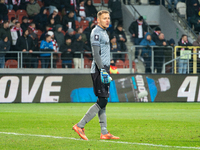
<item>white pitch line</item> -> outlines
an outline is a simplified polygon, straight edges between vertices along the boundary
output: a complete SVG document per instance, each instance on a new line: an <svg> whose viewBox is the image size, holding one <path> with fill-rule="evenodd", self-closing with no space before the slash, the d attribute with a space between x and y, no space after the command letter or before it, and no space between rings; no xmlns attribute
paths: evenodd
<svg viewBox="0 0 200 150"><path fill-rule="evenodd" d="M160 147L172 148L187 149L200 149L200 147L191 147L179 146L175 146L165 145L157 144L141 143L128 142L118 141L102 140L87 140L90 141L96 141L108 143L124 144L131 145L140 145L145 146ZM80 139L68 137L53 136L49 135L44 135L28 134L17 133L9 132L0 132L0 134L13 135L25 136L38 137L50 138L61 139L75 140L79 141L83 141L87 142L87 141Z"/></svg>

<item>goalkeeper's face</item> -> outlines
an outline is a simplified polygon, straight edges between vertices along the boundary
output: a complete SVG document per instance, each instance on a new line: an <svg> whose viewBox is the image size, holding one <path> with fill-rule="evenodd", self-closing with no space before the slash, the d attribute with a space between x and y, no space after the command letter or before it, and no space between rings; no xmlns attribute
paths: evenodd
<svg viewBox="0 0 200 150"><path fill-rule="evenodd" d="M103 13L97 20L99 25L104 28L108 28L110 23L110 17L109 13Z"/></svg>

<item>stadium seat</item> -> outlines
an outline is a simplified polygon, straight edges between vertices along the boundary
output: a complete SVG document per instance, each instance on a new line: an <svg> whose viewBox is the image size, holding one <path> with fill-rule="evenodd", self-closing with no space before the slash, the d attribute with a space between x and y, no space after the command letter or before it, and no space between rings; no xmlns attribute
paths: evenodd
<svg viewBox="0 0 200 150"><path fill-rule="evenodd" d="M96 7L102 7L102 1L100 0L93 0L93 5Z"/></svg>
<svg viewBox="0 0 200 150"><path fill-rule="evenodd" d="M129 68L129 60L125 60L125 62L124 65L125 63L125 68ZM134 61L132 61L132 68L134 68L135 73L136 71L136 65Z"/></svg>
<svg viewBox="0 0 200 150"><path fill-rule="evenodd" d="M41 68L41 60L38 60L38 68Z"/></svg>
<svg viewBox="0 0 200 150"><path fill-rule="evenodd" d="M98 23L96 20L94 21L93 21L96 26Z"/></svg>
<svg viewBox="0 0 200 150"><path fill-rule="evenodd" d="M62 61L63 60L59 59L58 60L56 63L56 68L62 68Z"/></svg>
<svg viewBox="0 0 200 150"><path fill-rule="evenodd" d="M107 7L108 5L108 1L110 0L103 0L103 5Z"/></svg>
<svg viewBox="0 0 200 150"><path fill-rule="evenodd" d="M18 62L15 60L9 59L11 60L7 60L5 63L5 68L18 68Z"/></svg>
<svg viewBox="0 0 200 150"><path fill-rule="evenodd" d="M75 22L76 28L79 28L80 26L78 21L76 19Z"/></svg>
<svg viewBox="0 0 200 150"><path fill-rule="evenodd" d="M23 16L27 16L28 17L26 10L17 10L16 14L16 18L17 17L19 22L22 23L22 18Z"/></svg>
<svg viewBox="0 0 200 150"><path fill-rule="evenodd" d="M41 7L45 6L44 5L44 3L42 1L38 0L37 2L40 6Z"/></svg>
<svg viewBox="0 0 200 150"><path fill-rule="evenodd" d="M186 16L186 4L183 2L178 2L176 6L176 8L181 16L181 17L185 18Z"/></svg>
<svg viewBox="0 0 200 150"><path fill-rule="evenodd" d="M121 60L116 60L115 66L118 68L124 68L125 66L123 61Z"/></svg>
<svg viewBox="0 0 200 150"><path fill-rule="evenodd" d="M87 58L84 58L84 68L91 68L92 61Z"/></svg>
<svg viewBox="0 0 200 150"><path fill-rule="evenodd" d="M148 5L149 4L149 0L140 0L140 3L143 4L147 4Z"/></svg>
<svg viewBox="0 0 200 150"><path fill-rule="evenodd" d="M79 24L81 28L82 26L83 30L84 31L89 25L89 21L85 20L82 20Z"/></svg>
<svg viewBox="0 0 200 150"><path fill-rule="evenodd" d="M39 40L43 32L40 30L35 30L34 32L37 34L38 38Z"/></svg>
<svg viewBox="0 0 200 150"><path fill-rule="evenodd" d="M8 10L8 17L9 21L10 21L12 17L16 17L16 12L13 10Z"/></svg>

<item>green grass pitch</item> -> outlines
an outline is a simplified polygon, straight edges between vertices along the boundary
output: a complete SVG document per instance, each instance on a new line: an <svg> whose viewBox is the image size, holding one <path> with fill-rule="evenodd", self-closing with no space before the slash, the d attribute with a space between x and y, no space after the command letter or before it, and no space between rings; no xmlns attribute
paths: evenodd
<svg viewBox="0 0 200 150"><path fill-rule="evenodd" d="M64 103L60 104L0 104L0 150L10 150L14 149L21 150L34 150L38 149L67 150L129 150L135 149L140 150L182 149L200 149L200 103L108 103L107 108L107 115L108 129L113 134L120 137L120 140L100 140L100 127L97 116L85 126L85 132L89 140L89 141L81 140L77 133L72 130L72 126L80 120L92 104L90 103L81 103L77 104L69 103Z"/></svg>

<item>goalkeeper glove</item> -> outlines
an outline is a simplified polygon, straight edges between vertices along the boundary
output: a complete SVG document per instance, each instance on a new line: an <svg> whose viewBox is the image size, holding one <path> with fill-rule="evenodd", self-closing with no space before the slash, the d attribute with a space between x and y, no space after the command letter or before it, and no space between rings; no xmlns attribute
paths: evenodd
<svg viewBox="0 0 200 150"><path fill-rule="evenodd" d="M101 69L100 76L101 74L101 82L105 84L107 84L111 82L112 80L112 79L108 73L107 73L105 69Z"/></svg>

